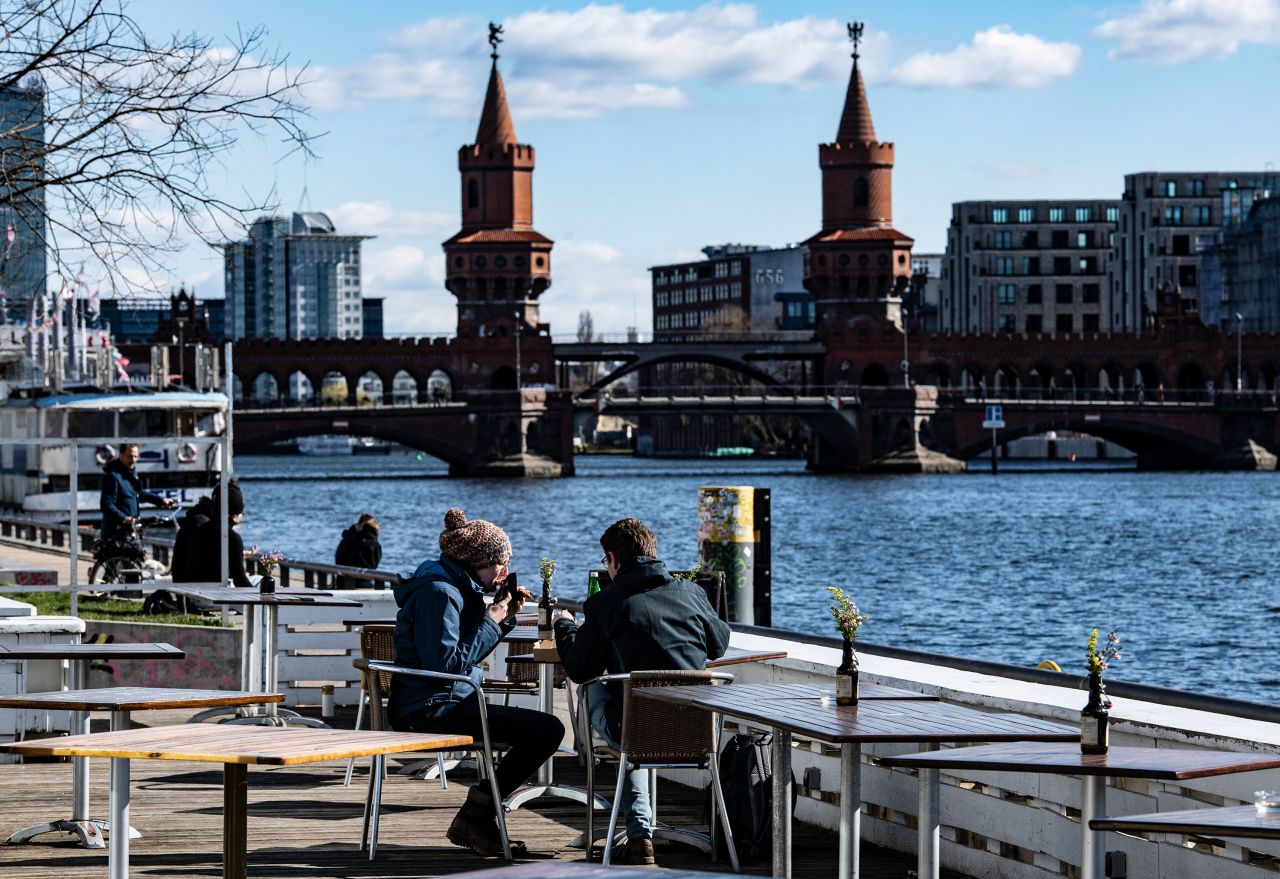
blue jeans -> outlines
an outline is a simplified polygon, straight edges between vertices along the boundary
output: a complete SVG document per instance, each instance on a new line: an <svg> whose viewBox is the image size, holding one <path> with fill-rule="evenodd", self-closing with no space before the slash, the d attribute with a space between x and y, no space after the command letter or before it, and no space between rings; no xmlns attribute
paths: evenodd
<svg viewBox="0 0 1280 879"><path fill-rule="evenodd" d="M622 787L621 804L629 840L652 839L653 814L649 799L649 770L638 769L626 772L626 778ZM591 726L606 744L614 748L619 748L620 744L609 731L605 710L612 700L604 684L593 684L588 695ZM620 766L620 773L625 770Z"/></svg>

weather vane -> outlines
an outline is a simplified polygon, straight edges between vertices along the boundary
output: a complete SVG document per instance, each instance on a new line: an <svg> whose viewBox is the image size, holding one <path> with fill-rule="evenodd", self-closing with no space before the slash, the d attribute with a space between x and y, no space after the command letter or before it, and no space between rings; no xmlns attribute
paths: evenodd
<svg viewBox="0 0 1280 879"><path fill-rule="evenodd" d="M864 26L863 22L848 22L847 27L848 37L852 44L853 48L852 56L855 60L859 58L858 47L863 34Z"/></svg>
<svg viewBox="0 0 1280 879"><path fill-rule="evenodd" d="M492 48L491 57L495 62L499 58L498 47L502 41L503 27L490 21L489 26L489 32L488 41Z"/></svg>

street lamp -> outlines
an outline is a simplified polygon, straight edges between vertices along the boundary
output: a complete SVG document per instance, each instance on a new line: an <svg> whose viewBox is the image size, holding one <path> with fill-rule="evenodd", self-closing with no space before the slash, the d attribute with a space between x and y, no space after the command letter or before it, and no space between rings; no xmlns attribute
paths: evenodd
<svg viewBox="0 0 1280 879"><path fill-rule="evenodd" d="M521 327L522 323L520 310L517 310L514 315L515 319L515 359L516 381L516 389L519 393L522 384L521 377Z"/></svg>
<svg viewBox="0 0 1280 879"><path fill-rule="evenodd" d="M910 388L909 368L908 325L909 310L905 305L901 307L901 314L903 341L903 358L901 364L901 368L904 388Z"/></svg>
<svg viewBox="0 0 1280 879"><path fill-rule="evenodd" d="M1242 340L1243 320L1241 312L1235 314L1237 322L1237 360L1236 391L1238 395L1242 392Z"/></svg>

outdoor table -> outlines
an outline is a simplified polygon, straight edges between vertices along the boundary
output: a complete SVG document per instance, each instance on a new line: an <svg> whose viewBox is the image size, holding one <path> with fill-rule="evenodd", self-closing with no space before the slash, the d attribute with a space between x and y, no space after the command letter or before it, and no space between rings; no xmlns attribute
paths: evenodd
<svg viewBox="0 0 1280 879"><path fill-rule="evenodd" d="M85 644L49 644L27 645L10 648L0 646L0 661L15 660L67 660L70 665L70 686L73 691L85 690L88 686L90 663L96 660L129 659L183 659L186 655L184 651L166 643L89 643ZM89 818L89 781L90 768L88 759L73 759L73 799L72 816L68 819L33 826L11 836L8 842L20 842L47 831L39 828L72 833L79 837L81 844L90 848L104 848L101 831L109 828L105 823ZM90 717L88 709L71 709L71 733L89 733Z"/></svg>
<svg viewBox="0 0 1280 879"><path fill-rule="evenodd" d="M331 593L310 589L278 589L272 593L262 593L255 589L232 587L199 587L179 583L167 588L172 591L218 606L243 606L245 610L244 635L241 654L242 662L242 688L247 691L273 693L278 690L278 663L275 635L279 606L305 606L360 607L363 602L335 596ZM322 721L303 717L285 708L290 722L319 727L326 726ZM276 723L279 710L275 703L269 703L264 716L247 722ZM214 708L197 714L191 718L191 722L199 722L221 714L236 713L223 708Z"/></svg>
<svg viewBox="0 0 1280 879"><path fill-rule="evenodd" d="M1078 733L1072 728L1018 715L985 713L933 700L863 698L854 706L809 704L804 696L812 684L773 685L770 694L756 698L749 695L753 687L733 684L721 687L689 686L644 688L634 692L637 697L690 706L759 723L772 729L773 825L773 877L791 877L791 745L793 733L840 746L840 810L839 879L856 879L859 872L861 745L868 743L913 742L932 743L964 741L1022 740L1077 741ZM784 697L789 688L801 697Z"/></svg>
<svg viewBox="0 0 1280 879"><path fill-rule="evenodd" d="M130 759L148 759L223 763L224 879L243 879L247 873L247 766L251 764L279 766L342 760L347 758L439 748L461 747L473 744L470 736L319 729L211 725L197 726L183 725L135 729L1 745L0 750L31 756L111 757L111 826L128 826ZM109 850L109 879L127 879L129 864L129 834L112 833Z"/></svg>
<svg viewBox="0 0 1280 879"><path fill-rule="evenodd" d="M1197 834L1243 838L1280 839L1280 812L1259 813L1254 805L1214 807L1108 818L1095 818L1088 823L1094 831L1113 831L1182 834Z"/></svg>
<svg viewBox="0 0 1280 879"><path fill-rule="evenodd" d="M1104 831L1091 829L1091 822L1105 817L1105 794L1107 777L1125 777L1175 781L1280 767L1280 755L1168 748L1112 747L1103 755L1083 755L1078 745L1027 743L1001 744L881 758L881 765L918 768L920 781L920 846L918 872L920 879L935 879L939 874L938 846L940 821L938 807L938 769L957 769L1080 775L1082 787L1082 842L1081 879L1103 879L1105 862Z"/></svg>
<svg viewBox="0 0 1280 879"><path fill-rule="evenodd" d="M0 697L0 708L59 710L78 712L111 712L111 727L113 731L129 728L131 711L255 704L283 701L283 695L251 692L137 687L111 687L105 688L24 694ZM73 824L75 819L41 823L16 832L6 840L7 844L23 843L38 835L58 831L82 834ZM96 832L103 822L86 821L97 843L94 847L102 847L101 837ZM134 828L128 828L131 835L138 836ZM84 763L87 767L88 759L80 759Z"/></svg>

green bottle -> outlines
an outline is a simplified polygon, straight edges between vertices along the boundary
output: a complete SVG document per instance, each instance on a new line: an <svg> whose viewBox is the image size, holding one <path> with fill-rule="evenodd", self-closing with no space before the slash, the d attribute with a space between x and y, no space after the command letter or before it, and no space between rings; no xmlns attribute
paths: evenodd
<svg viewBox="0 0 1280 879"><path fill-rule="evenodd" d="M589 581L587 593L587 597L588 599L598 593L601 589L597 573L595 571L591 571L589 575Z"/></svg>

